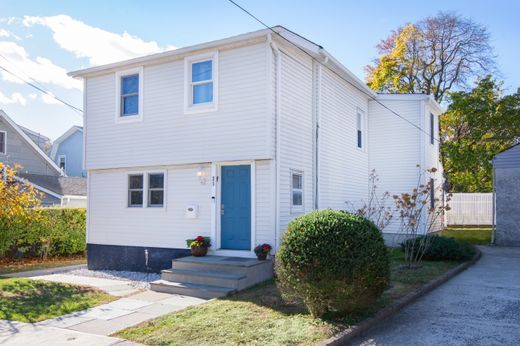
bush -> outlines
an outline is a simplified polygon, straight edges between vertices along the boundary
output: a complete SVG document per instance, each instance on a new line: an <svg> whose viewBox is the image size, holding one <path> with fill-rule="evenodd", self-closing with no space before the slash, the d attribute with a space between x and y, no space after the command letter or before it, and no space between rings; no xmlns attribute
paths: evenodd
<svg viewBox="0 0 520 346"><path fill-rule="evenodd" d="M430 239L426 240L424 235L415 240L411 239L406 241L401 245L403 250L407 243L417 247L420 244L428 243L423 259L432 261L451 260L459 261L471 259L476 253L475 249L470 243L453 238L435 235L428 235Z"/></svg>
<svg viewBox="0 0 520 346"><path fill-rule="evenodd" d="M294 219L289 225L276 257L278 284L284 296L288 298L298 298L302 300L312 315L319 317L326 315L348 315L360 313L377 300L389 283L390 277L390 269L389 256L381 233L372 222L359 216L339 211L329 210L318 210Z"/></svg>
<svg viewBox="0 0 520 346"><path fill-rule="evenodd" d="M0 220L0 253L0 257L14 258L15 257L38 257L43 258L84 254L86 249L86 214L85 209L38 208L29 210L28 217L16 220Z"/></svg>

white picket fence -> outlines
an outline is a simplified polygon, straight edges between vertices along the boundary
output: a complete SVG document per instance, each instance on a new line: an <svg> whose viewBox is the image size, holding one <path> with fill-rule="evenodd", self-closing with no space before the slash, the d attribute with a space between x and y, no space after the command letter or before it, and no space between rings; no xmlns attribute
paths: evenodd
<svg viewBox="0 0 520 346"><path fill-rule="evenodd" d="M446 214L448 225L492 225L492 193L453 193L451 199L448 203L451 209Z"/></svg>

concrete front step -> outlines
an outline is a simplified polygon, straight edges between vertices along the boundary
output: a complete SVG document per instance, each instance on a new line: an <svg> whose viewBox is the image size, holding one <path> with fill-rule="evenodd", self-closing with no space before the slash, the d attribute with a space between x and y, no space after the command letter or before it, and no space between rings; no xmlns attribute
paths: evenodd
<svg viewBox="0 0 520 346"><path fill-rule="evenodd" d="M207 299L222 297L232 293L236 290L235 289L223 287L206 285L188 283L174 282L163 280L161 279L150 283L152 291L167 293L183 295L197 297Z"/></svg>
<svg viewBox="0 0 520 346"><path fill-rule="evenodd" d="M246 274L252 270L255 266L263 267L267 265L272 267L272 263L270 260L260 261L256 259L248 258L229 257L221 256L211 256L197 257L190 256L172 260L172 268L177 269L182 269L212 272L230 273L237 274Z"/></svg>
<svg viewBox="0 0 520 346"><path fill-rule="evenodd" d="M223 272L207 271L184 269L177 269L173 268L171 269L162 271L161 278L168 281L216 286L237 289L241 288L240 281L246 278L246 274L238 274Z"/></svg>

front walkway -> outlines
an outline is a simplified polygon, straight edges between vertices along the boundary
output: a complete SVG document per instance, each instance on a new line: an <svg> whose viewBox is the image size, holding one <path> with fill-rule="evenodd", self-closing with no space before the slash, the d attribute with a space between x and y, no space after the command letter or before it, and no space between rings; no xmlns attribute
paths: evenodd
<svg viewBox="0 0 520 346"><path fill-rule="evenodd" d="M490 247L480 247L483 257L474 265L445 284L406 308L379 327L368 332L368 334L355 340L354 345L458 345L520 345L520 248Z"/></svg>
<svg viewBox="0 0 520 346"><path fill-rule="evenodd" d="M110 294L124 297L116 301L89 309L32 324L0 320L0 344L15 345L60 345L65 344L88 345L120 345L123 341L125 346L133 344L123 340L107 336L126 328L163 315L205 302L205 299L136 289L124 281L74 275L70 275L63 271L58 274L54 271L42 272L37 273L26 272L22 275L8 275L13 276L90 286L101 289Z"/></svg>

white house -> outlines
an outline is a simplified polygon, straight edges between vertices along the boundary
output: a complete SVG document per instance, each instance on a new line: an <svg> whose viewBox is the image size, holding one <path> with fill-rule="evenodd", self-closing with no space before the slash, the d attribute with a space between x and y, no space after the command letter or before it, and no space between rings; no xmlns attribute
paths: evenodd
<svg viewBox="0 0 520 346"><path fill-rule="evenodd" d="M256 244L269 243L276 249L290 219L309 211L326 208L345 209L347 200L359 205L368 195L368 174L374 168L380 174L380 190L395 193L409 191L416 186L419 172L417 165L440 168L438 150L438 116L442 111L438 104L428 95L378 95L320 46L278 25L272 31L268 29L125 61L72 72L72 76L84 79L84 162L88 177L88 206L87 235L89 268L142 270L170 268L172 258L188 255L185 240L200 235L212 237L212 254L251 257ZM398 231L397 222L384 230L390 235Z"/></svg>

